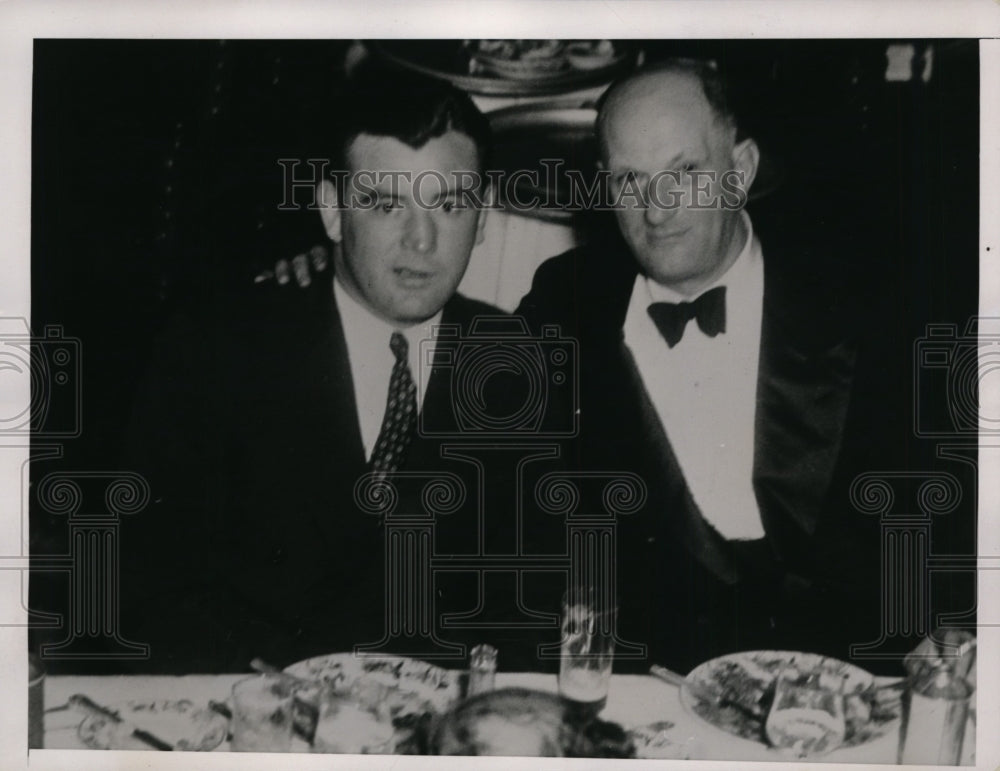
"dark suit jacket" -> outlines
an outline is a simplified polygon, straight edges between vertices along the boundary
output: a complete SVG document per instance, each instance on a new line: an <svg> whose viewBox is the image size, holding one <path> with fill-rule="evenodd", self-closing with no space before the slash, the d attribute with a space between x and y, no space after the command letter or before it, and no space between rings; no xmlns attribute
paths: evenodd
<svg viewBox="0 0 1000 771"><path fill-rule="evenodd" d="M761 233L765 266L765 290L757 400L753 482L766 533L764 549L751 557L735 549L702 517L683 478L672 449L624 341L623 324L637 269L623 242L614 239L568 252L543 264L519 310L533 323L558 323L580 341L582 430L579 457L585 467L637 471L649 487L645 509L619 521L618 565L621 632L628 641L650 645L650 660L686 669L714 655L753 647L776 646L847 654L835 627L845 628L838 611L869 599L878 586L874 573L878 536L848 504L846 488L851 475L843 450L851 405L858 326L847 288L854 277L819 254L785 250Z"/></svg>
<svg viewBox="0 0 1000 771"><path fill-rule="evenodd" d="M381 517L361 512L354 499L355 481L367 472L344 336L328 283L307 292L288 292L214 310L211 323L180 318L165 335L155 355L146 392L136 413L125 465L147 474L155 503L124 527L122 583L127 600L123 627L131 639L152 644L152 660L142 668L159 671L243 671L254 655L281 663L379 641L384 634L385 522ZM419 435L409 448L403 472L454 472L469 492L464 507L435 521L435 553L460 555L474 552L483 536L478 519L481 480L474 464L441 456L442 439ZM450 371L434 367L421 410L426 421L440 429L455 425ZM476 576L444 574L433 579L438 613L475 608ZM459 325L464 335L475 317L501 313L491 306L456 295L444 308L442 324ZM420 513L421 480L400 485L399 513ZM467 633L437 630L442 637L467 644L492 639L488 631ZM491 483L510 491L511 481L494 472ZM420 653L401 642L402 653ZM464 664L461 657L444 665Z"/></svg>

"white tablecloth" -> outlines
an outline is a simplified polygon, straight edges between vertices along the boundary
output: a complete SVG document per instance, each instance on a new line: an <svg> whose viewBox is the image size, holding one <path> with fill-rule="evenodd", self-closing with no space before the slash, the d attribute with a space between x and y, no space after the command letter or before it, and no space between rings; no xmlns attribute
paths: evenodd
<svg viewBox="0 0 1000 771"><path fill-rule="evenodd" d="M612 678L607 704L602 717L630 728L667 720L675 724L669 736L690 757L715 760L785 760L782 756L761 745L729 735L688 713L682 705L677 688L649 676L617 675ZM45 684L45 704L47 708L63 705L72 694L81 693L102 705L110 706L132 699L189 699L198 704L207 704L210 699L225 701L233 684L247 674L231 675L147 676L49 676ZM893 729L888 734L866 745L837 750L824 759L830 762L895 763L899 731ZM45 749L85 749L76 732L81 717L76 712L67 710L46 712ZM499 673L496 687L518 686L555 692L557 686L555 676L530 673ZM293 744L293 751L308 752L308 746L304 743ZM971 761L971 742L967 742L966 761ZM224 743L218 750L225 751L229 747Z"/></svg>

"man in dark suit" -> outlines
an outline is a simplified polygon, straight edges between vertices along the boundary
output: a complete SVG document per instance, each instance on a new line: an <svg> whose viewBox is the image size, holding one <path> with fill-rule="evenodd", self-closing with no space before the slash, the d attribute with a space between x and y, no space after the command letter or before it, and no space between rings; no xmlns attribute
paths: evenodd
<svg viewBox="0 0 1000 771"><path fill-rule="evenodd" d="M136 415L127 465L147 474L155 503L123 531L124 626L132 638L152 644L151 660L143 668L159 671L242 670L255 655L282 664L313 655L368 645L370 650L441 657L464 664L460 648L438 637L438 615L475 609L477 598L457 576L431 580L425 564L386 565L386 516L369 513L386 489L364 484L386 478L398 493L396 515L425 516L429 505L449 515L434 517L430 543L401 545L455 555L474 554L487 536L480 518L481 470L467 459L442 457L443 437L457 432L451 370L433 359L439 328L461 341L478 317L498 315L499 310L456 293L475 243L482 238L485 211L460 200L459 181L483 170L489 139L488 124L466 95L448 85L399 75L389 79L357 77L344 101L336 151L347 175L318 184L320 215L333 247L334 279L295 297L258 298L249 311L216 308L209 321L178 320L162 341L150 374L150 385ZM444 497L427 496L427 482L444 477L456 483ZM420 607L400 609L409 597Z"/></svg>
<svg viewBox="0 0 1000 771"><path fill-rule="evenodd" d="M742 135L718 72L709 64L686 60L664 62L613 84L602 100L596 131L618 223L592 243L544 263L517 311L534 325L557 324L580 344L581 437L572 459L583 470L638 472L649 489L643 510L619 519L617 582L621 638L649 645L649 659L618 665L645 667L652 661L684 670L718 654L754 648L799 648L849 658L849 644L875 640L879 631L879 523L855 511L848 494L857 473L892 465L883 450L886 443L867 421L888 412L855 387L859 340L871 325L865 317L862 293L876 290L856 273L860 259L849 237L830 249L829 237L787 226L787 213L755 208L753 222L744 207L761 155L753 138ZM789 231L805 231L805 240L789 239Z"/></svg>
<svg viewBox="0 0 1000 771"><path fill-rule="evenodd" d="M581 462L591 468L636 470L650 487L646 508L619 521L618 577L619 617L624 638L650 644L650 660L685 670L715 655L742 649L774 647L821 651L847 658L847 643L867 641L863 628L877 622L869 605L877 600L877 532L867 531L848 501L851 460L843 450L852 397L857 323L846 311L851 280L846 262L812 248L789 248L769 232L758 234L743 206L758 167L759 151L753 139L741 135L714 67L697 62L672 60L634 75L608 89L598 114L598 139L621 234L551 259L540 268L518 311L536 322L561 323L564 334L579 338L581 354Z"/></svg>

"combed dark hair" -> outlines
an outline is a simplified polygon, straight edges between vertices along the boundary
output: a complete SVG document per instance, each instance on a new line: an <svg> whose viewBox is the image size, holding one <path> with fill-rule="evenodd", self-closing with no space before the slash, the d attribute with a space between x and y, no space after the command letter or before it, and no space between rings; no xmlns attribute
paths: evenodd
<svg viewBox="0 0 1000 771"><path fill-rule="evenodd" d="M337 115L337 142L332 160L342 169L347 169L347 151L354 139L363 134L395 138L414 149L419 149L429 140L453 131L468 135L476 145L480 168L469 171L484 172L489 161L492 139L489 122L467 94L447 82L418 74L376 66L360 68L347 82Z"/></svg>
<svg viewBox="0 0 1000 771"><path fill-rule="evenodd" d="M603 147L602 128L606 119L606 106L611 98L621 87L635 79L651 74L666 73L684 74L693 77L701 84L704 95L717 120L736 131L737 140L742 139L739 123L730 98L728 82L714 61L710 60L687 58L669 58L652 64L638 71L624 76L613 82L601 97L598 103L598 116L596 124L599 139Z"/></svg>

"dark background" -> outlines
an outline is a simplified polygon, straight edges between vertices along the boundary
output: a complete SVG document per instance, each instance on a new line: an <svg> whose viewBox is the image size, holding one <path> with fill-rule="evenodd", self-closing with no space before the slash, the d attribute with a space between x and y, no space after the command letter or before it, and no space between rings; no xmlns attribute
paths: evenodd
<svg viewBox="0 0 1000 771"><path fill-rule="evenodd" d="M316 216L278 213L282 192L279 157L330 157L323 130L334 119L349 41L173 41L37 40L34 59L32 217L32 329L55 323L82 342L82 435L64 443L64 459L34 464L32 479L56 469L126 469L118 445L153 339L178 304L251 301L255 273L324 239ZM842 248L846 264L859 271L883 322L864 346L870 380L858 387L884 389L903 402L897 417L861 415L893 450L894 468L946 469L959 476L967 493L962 509L934 530L936 553L971 553L974 546L974 472L936 458L936 441L916 439L907 417L914 414L913 344L931 322L964 325L978 310L979 78L977 40L910 41L920 50L933 44L933 74L930 81L886 82L886 41L788 41L641 41L649 60L675 55L713 57L732 78L740 117L782 170L781 185L759 205L761 217L778 218L783 229ZM66 553L66 522L32 508L32 553ZM59 609L66 577L38 575L32 583L32 608ZM948 422L944 393L921 409L939 424ZM945 591L954 606L968 605L971 578ZM62 632L35 634L35 642Z"/></svg>

